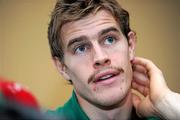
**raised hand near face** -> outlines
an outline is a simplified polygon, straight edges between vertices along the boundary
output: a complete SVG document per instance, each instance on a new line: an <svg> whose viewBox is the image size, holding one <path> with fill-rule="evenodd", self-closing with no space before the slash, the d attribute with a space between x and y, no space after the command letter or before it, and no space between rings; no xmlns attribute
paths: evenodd
<svg viewBox="0 0 180 120"><path fill-rule="evenodd" d="M147 116L159 116L160 118L169 120L176 119L180 118L180 94L174 92L169 89L166 83L163 75L160 69L151 61L144 58L137 57L136 56L132 62L133 68L133 75L132 88L136 90L140 93L146 98L142 99L138 96L134 94L133 95L133 103L137 113L142 117Z"/></svg>

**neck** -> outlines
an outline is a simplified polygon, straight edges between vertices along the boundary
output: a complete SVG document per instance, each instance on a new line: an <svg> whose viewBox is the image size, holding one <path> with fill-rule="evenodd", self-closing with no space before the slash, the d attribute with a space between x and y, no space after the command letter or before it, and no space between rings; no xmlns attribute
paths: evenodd
<svg viewBox="0 0 180 120"><path fill-rule="evenodd" d="M91 120L129 120L131 116L132 106L132 100L131 91L130 89L127 95L121 102L122 103L120 103L114 107L109 108L111 109L106 109L100 108L96 106L93 105L85 100L81 98L77 95L78 100L80 105L84 111Z"/></svg>

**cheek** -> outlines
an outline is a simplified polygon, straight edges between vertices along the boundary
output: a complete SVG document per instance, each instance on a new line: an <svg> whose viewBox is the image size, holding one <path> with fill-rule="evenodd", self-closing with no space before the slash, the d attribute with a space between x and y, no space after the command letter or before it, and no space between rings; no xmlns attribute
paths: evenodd
<svg viewBox="0 0 180 120"><path fill-rule="evenodd" d="M86 79L86 75L87 77L89 72L87 66L85 69L84 66L80 65L78 65L75 67L76 66L72 67L70 66L69 68L71 72L70 73L71 75L69 76L74 77L81 79Z"/></svg>
<svg viewBox="0 0 180 120"><path fill-rule="evenodd" d="M130 60L129 50L127 46L122 46L120 47L119 47L113 50L112 53L114 54L110 54L111 59L112 63L113 66L120 67L124 69L125 71L125 79L128 79L128 81L131 81L132 77L132 66Z"/></svg>
<svg viewBox="0 0 180 120"><path fill-rule="evenodd" d="M85 65L86 67L85 68L90 65L90 57L87 55L81 55L83 56L79 55L80 56L74 55L68 55L70 54L66 55L65 59L66 57L66 66L67 64L70 68L74 69L78 69L80 66L82 70L84 67Z"/></svg>
<svg viewBox="0 0 180 120"><path fill-rule="evenodd" d="M89 66L89 62L90 64L89 60L85 60L82 58L83 59L78 59L74 57L72 58L71 56L67 62L66 60L66 65L68 69L68 73L71 79L74 81L81 80L79 81L85 82L87 81L89 77L91 72L90 70L91 66Z"/></svg>
<svg viewBox="0 0 180 120"><path fill-rule="evenodd" d="M109 54L113 63L115 60L117 62L121 65L122 65L130 61L129 52L127 47L123 46L118 46L120 47L117 47L111 50Z"/></svg>

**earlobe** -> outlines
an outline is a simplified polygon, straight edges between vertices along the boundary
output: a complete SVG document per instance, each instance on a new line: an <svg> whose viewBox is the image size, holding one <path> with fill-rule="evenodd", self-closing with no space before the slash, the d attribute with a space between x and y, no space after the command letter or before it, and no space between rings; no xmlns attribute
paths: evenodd
<svg viewBox="0 0 180 120"><path fill-rule="evenodd" d="M133 59L135 55L135 51L136 39L136 33L134 31L130 31L128 34L128 40L129 48L129 52L130 60L134 60Z"/></svg>
<svg viewBox="0 0 180 120"><path fill-rule="evenodd" d="M61 63L57 57L54 57L53 60L56 67L58 71L64 78L64 79L69 80L70 80L70 78L67 72L65 64L62 63L62 61Z"/></svg>

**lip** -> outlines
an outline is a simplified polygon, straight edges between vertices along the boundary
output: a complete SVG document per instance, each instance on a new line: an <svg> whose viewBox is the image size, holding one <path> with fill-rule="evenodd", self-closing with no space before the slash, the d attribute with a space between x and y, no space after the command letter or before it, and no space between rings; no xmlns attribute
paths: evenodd
<svg viewBox="0 0 180 120"><path fill-rule="evenodd" d="M93 82L93 83L97 83L108 84L112 83L115 79L120 73L121 72L115 69L107 69L109 70L105 70L95 75ZM108 76L108 75L112 76L108 78L103 80L99 80L102 78Z"/></svg>

